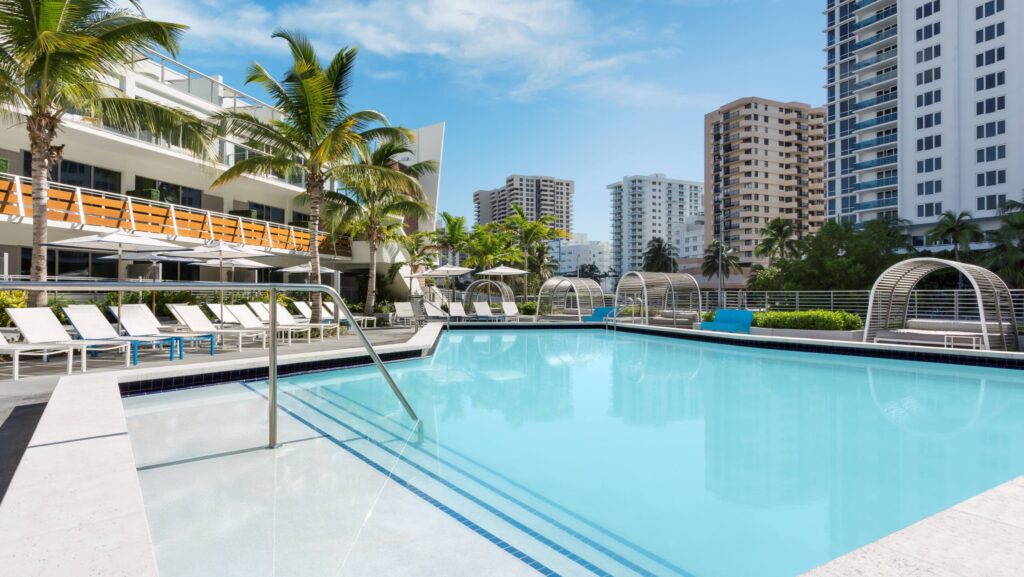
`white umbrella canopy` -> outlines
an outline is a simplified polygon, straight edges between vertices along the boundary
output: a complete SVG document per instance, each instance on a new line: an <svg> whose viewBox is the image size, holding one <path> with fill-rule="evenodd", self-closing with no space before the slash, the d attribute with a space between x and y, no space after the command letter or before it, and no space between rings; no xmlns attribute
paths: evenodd
<svg viewBox="0 0 1024 577"><path fill-rule="evenodd" d="M307 274L311 272L311 265L308 263L285 268L277 269L281 272L290 274L295 273L297 274L302 273ZM338 271L322 265L319 268L321 273L337 273Z"/></svg>
<svg viewBox="0 0 1024 577"><path fill-rule="evenodd" d="M165 262L176 263L190 263L197 262L196 259L178 256L174 253L164 254L160 252L153 252L125 252L121 255L123 261L140 262L161 263ZM118 255L109 255L98 258L98 260L117 260Z"/></svg>
<svg viewBox="0 0 1024 577"><path fill-rule="evenodd" d="M195 266L218 268L222 266L227 267L232 269L236 268L255 269L267 269L274 268L274 266L243 258L234 258L221 261L196 261L191 264Z"/></svg>
<svg viewBox="0 0 1024 577"><path fill-rule="evenodd" d="M473 269L469 268L447 265L445 265L440 267L412 275L412 277L421 278L445 278L461 276L473 272Z"/></svg>
<svg viewBox="0 0 1024 577"><path fill-rule="evenodd" d="M212 243L187 249L180 252L177 256L183 256L193 258L214 260L219 259L244 258L248 257L257 258L261 257L272 256L271 253L264 251L240 245L233 244L222 241L216 241Z"/></svg>
<svg viewBox="0 0 1024 577"><path fill-rule="evenodd" d="M502 265L497 267L476 273L477 276L517 276L529 274L527 271Z"/></svg>

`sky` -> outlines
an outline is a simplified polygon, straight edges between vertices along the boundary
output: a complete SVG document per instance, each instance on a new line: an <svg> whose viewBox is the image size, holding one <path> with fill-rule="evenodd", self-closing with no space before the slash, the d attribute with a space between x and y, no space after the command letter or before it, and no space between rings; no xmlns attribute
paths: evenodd
<svg viewBox="0 0 1024 577"><path fill-rule="evenodd" d="M255 60L272 72L285 72L289 59L284 41L270 38L275 29L299 30L311 37L325 61L343 46L360 46L350 106L382 111L393 124L416 128L444 120L446 127L439 209L473 218L472 192L501 186L508 174L544 175L575 180L574 233L587 233L592 240L610 240L610 200L606 186L628 175L662 173L672 178L703 181L703 115L736 98L754 96L821 105L825 101L822 0L283 0L142 0L148 17L190 25L177 59L205 73L222 76L227 83L262 97L257 87L244 87L245 69Z"/></svg>

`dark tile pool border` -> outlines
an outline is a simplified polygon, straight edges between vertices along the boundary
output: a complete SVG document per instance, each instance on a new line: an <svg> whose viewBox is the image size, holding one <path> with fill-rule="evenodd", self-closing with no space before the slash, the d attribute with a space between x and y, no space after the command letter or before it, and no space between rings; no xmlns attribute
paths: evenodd
<svg viewBox="0 0 1024 577"><path fill-rule="evenodd" d="M621 325L610 327L594 323L567 323L563 325L544 323L520 323L503 324L461 323L451 323L445 329L454 331L495 329L506 330L560 330L573 329L610 330L687 340L754 348L890 359L1020 370L1024 370L1024 354L1018 359L989 356L937 352L926 352L915 350L901 350L896 347L847 346L832 344L817 344L802 342L789 342L758 339L733 338L717 336L712 332L666 330L638 325ZM857 342L850 345L863 345Z"/></svg>

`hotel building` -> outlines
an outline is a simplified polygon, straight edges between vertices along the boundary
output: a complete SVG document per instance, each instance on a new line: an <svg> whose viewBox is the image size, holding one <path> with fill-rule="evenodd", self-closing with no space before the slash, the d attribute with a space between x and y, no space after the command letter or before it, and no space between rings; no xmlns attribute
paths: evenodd
<svg viewBox="0 0 1024 577"><path fill-rule="evenodd" d="M626 176L620 181L608 185L611 196L612 263L619 275L642 268L643 254L649 241L656 237L660 237L674 246L680 258L692 258L691 254L702 254L704 245L694 246L693 232L697 217L702 217L704 209L704 185L699 182L671 179L664 174Z"/></svg>
<svg viewBox="0 0 1024 577"><path fill-rule="evenodd" d="M736 251L743 265L765 264L768 260L756 256L755 252L768 222L779 217L791 221L797 238L811 234L819 228L825 219L823 170L824 144L823 109L796 102L785 102L749 97L731 102L705 116L705 187L713 192L704 197L706 220L704 235L706 244L717 238Z"/></svg>
<svg viewBox="0 0 1024 577"><path fill-rule="evenodd" d="M825 4L826 25L827 153L827 217L859 224L876 218L897 217L910 223L909 233L914 244L923 247L927 231L945 211L969 211L985 229L995 225L998 208L1004 201L1024 199L1024 170L1009 167L1012 158L1020 156L1024 142L1024 87L1020 73L1024 51L1024 3L1013 0L827 0Z"/></svg>
<svg viewBox="0 0 1024 577"><path fill-rule="evenodd" d="M344 241L333 243L307 229L306 207L296 198L304 191L302 177L244 177L218 188L211 188L212 181L233 162L258 153L229 136L217 141L215 158L199 160L169 142L160 141L145 133L126 133L107 128L91 118L68 114L55 143L65 145L63 161L52 170L48 220L50 241L122 229L187 245L220 240L262 248L274 254L265 263L283 266L298 264L307 258L310 241L319 242L325 266L349 272L368 268L367 243ZM110 83L130 97L141 98L186 110L203 118L227 109L244 110L265 120L282 114L268 104L223 83L219 77L208 76L158 53L142 53L121 76L111 78ZM6 276L28 275L31 249L31 189L28 138L24 125L7 123L0 130L0 247ZM94 254L49 249L51 274L116 278L114 265ZM441 123L416 130L418 138L414 155L399 161L441 160L445 124ZM440 172L421 180L431 209L437 206ZM181 278L212 280L217 271L183 267ZM410 227L434 229L434 214ZM383 250L379 259L389 264L396 251ZM177 267L163 271L170 279L177 276Z"/></svg>
<svg viewBox="0 0 1024 577"><path fill-rule="evenodd" d="M502 222L513 214L513 205L520 206L529 220L536 220L542 216L551 215L555 217L555 227L568 233L572 232L574 181L544 176L509 175L503 187L491 190L479 190L474 193L475 217L476 224L485 224L493 222Z"/></svg>

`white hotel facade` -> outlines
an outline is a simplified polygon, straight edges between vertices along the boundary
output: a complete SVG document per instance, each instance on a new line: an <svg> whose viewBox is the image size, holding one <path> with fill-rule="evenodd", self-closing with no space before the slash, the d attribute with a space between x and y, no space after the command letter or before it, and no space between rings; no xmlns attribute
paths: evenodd
<svg viewBox="0 0 1024 577"><path fill-rule="evenodd" d="M275 254L264 263L286 266L305 261L311 232L306 227L306 208L296 199L304 190L299 179L246 177L213 190L210 183L236 159L255 153L228 137L216 143L216 157L204 162L165 142L157 142L149 134L125 134L98 125L94 119L68 115L54 144L65 145L63 161L53 170L49 220L51 241L118 229L134 231L188 245L218 240L258 246ZM243 109L265 120L280 113L272 107L211 77L156 53L144 53L122 75L108 80L130 97L141 98L184 109L204 118L224 109ZM0 124L0 253L7 268L1 272L9 276L27 275L31 236L31 206L28 140L24 124ZM51 274L112 277L116 274L109 262L97 260L99 256L51 249ZM324 265L344 271L366 270L369 254L364 242L344 243L330 247L322 243ZM442 160L444 123L417 129L416 154L401 161ZM441 171L422 180L430 208L437 207ZM392 247L381 252L379 259L384 264L403 257ZM434 214L410 225L412 229L433 230ZM216 271L189 271L187 278L211 280Z"/></svg>
<svg viewBox="0 0 1024 577"><path fill-rule="evenodd" d="M703 197L705 185L701 182L671 179L664 174L626 176L620 181L607 185L611 195L612 265L619 275L642 268L643 254L649 241L656 237L660 237L675 246L678 258L687 259L701 257L704 249Z"/></svg>
<svg viewBox="0 0 1024 577"><path fill-rule="evenodd" d="M828 218L859 223L882 217L897 217L910 223L909 233L915 246L924 246L927 231L945 211L969 211L984 229L995 226L998 206L1006 200L1024 200L1024 169L1011 160L1024 154L1024 9L1024 2L1015 0L826 0L827 40L826 197Z"/></svg>

